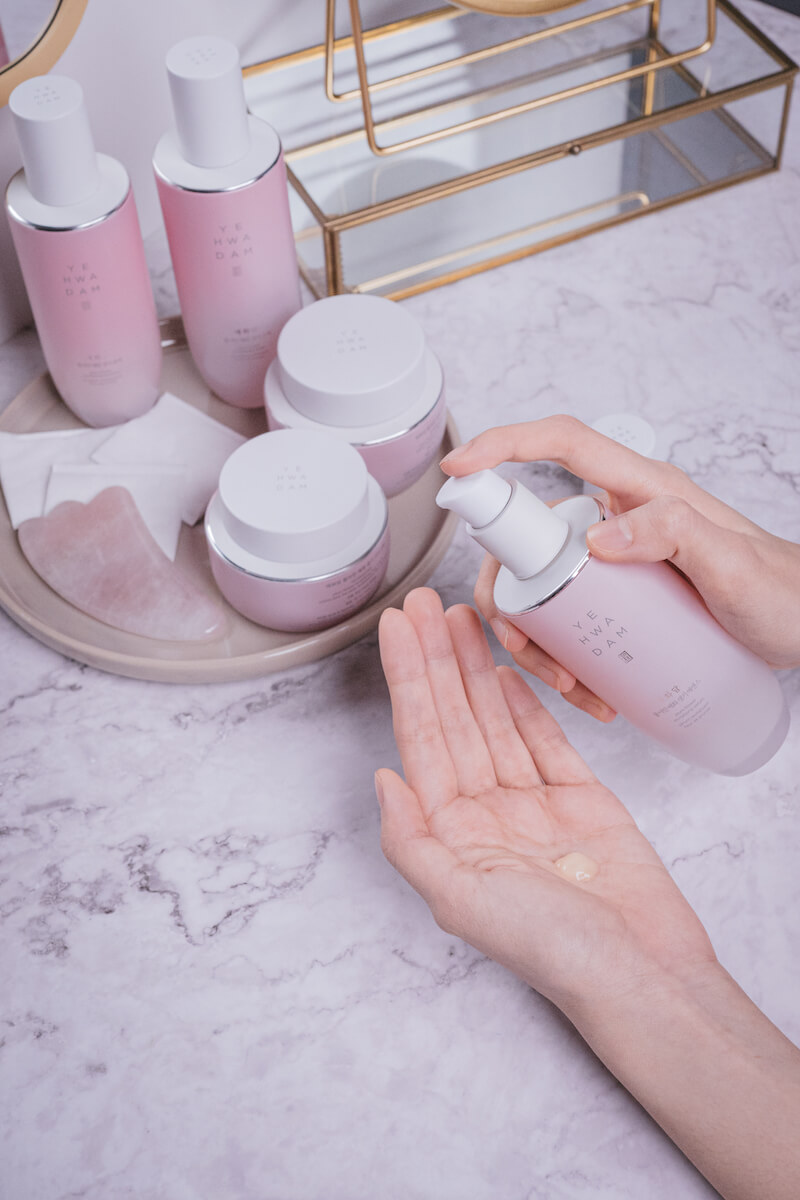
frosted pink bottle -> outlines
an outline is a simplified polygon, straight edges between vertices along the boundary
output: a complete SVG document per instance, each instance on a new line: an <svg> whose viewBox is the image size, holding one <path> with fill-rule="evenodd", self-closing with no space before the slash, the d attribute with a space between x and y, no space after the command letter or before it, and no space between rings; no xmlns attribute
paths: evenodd
<svg viewBox="0 0 800 1200"><path fill-rule="evenodd" d="M201 375L217 395L240 408L262 405L265 371L275 355L279 330L301 306L298 269L289 209L286 174L279 137L269 125L247 113L238 51L233 44L218 38L198 37L185 40L170 49L166 61L176 126L157 145L153 161L188 345Z"/></svg>
<svg viewBox="0 0 800 1200"><path fill-rule="evenodd" d="M607 564L592 557L586 548L586 530L602 516L602 506L591 496L575 496L550 509L519 483L510 483L490 470L447 481L436 500L468 521L469 534L503 564L495 583L494 600L504 615L612 707L678 757L721 774L742 775L761 767L779 749L789 729L789 716L781 686L768 666L724 631L707 610L695 589L669 564Z"/></svg>
<svg viewBox="0 0 800 1200"><path fill-rule="evenodd" d="M25 168L13 177L7 189L6 206L12 235L47 365L56 387L69 408L89 426L107 426L143 414L153 405L159 393L161 346L156 312L130 183L124 167L114 159L96 153L80 85L69 78L53 75L29 79L14 90L9 102Z"/></svg>

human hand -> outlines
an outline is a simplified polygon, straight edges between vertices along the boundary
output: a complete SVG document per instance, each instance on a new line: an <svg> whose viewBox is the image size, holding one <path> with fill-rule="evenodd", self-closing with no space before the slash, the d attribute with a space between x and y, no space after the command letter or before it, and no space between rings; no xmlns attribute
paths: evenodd
<svg viewBox="0 0 800 1200"><path fill-rule="evenodd" d="M621 802L597 780L526 683L510 667L496 669L476 612L461 604L444 613L438 595L427 588L409 594L402 611L386 609L380 623L380 650L392 702L395 734L406 779L385 768L375 775L382 811L382 844L387 858L425 899L439 924L507 967L571 1015L588 995L593 1004L664 973L683 979L717 961L703 927ZM566 879L553 864L572 851L582 852L600 866L593 880L578 883Z"/></svg>
<svg viewBox="0 0 800 1200"><path fill-rule="evenodd" d="M600 784L522 679L508 667L496 669L475 611L461 605L444 612L436 593L423 588L408 595L402 612L386 609L379 624L381 653L392 702L395 733L407 782L388 768L376 773L385 856L426 900L440 925L506 966L560 1007L599 1056L727 1200L794 1200L800 1186L800 1054L743 993L717 961L703 927L621 802ZM593 879L569 881L554 864L570 851L580 851L599 865Z"/></svg>
<svg viewBox="0 0 800 1200"><path fill-rule="evenodd" d="M551 460L606 491L612 517L589 528L586 543L595 557L611 562L652 562L667 559L687 575L719 623L740 642L777 669L800 665L800 629L796 617L800 585L800 546L770 534L692 482L678 467L642 456L567 416L556 417L491 429L450 453L441 464L448 475L461 476L508 461ZM485 558L475 589L475 602L517 664L562 692L567 700L602 720L611 720L615 713L570 673L498 614L493 599L493 587L499 566L493 558Z"/></svg>

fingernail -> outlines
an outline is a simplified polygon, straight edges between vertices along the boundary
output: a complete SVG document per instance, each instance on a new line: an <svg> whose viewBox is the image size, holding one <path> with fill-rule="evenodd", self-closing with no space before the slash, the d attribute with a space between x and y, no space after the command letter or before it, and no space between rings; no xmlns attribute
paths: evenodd
<svg viewBox="0 0 800 1200"><path fill-rule="evenodd" d="M383 806L384 794L383 787L380 775L377 771L374 776L374 785L377 799L380 806Z"/></svg>
<svg viewBox="0 0 800 1200"><path fill-rule="evenodd" d="M471 440L456 447L440 460L441 464L452 462L464 455L472 446L473 442Z"/></svg>
<svg viewBox="0 0 800 1200"><path fill-rule="evenodd" d="M627 516L621 515L592 526L587 532L587 541L591 547L607 551L617 551L626 549L633 543L633 531Z"/></svg>
<svg viewBox="0 0 800 1200"><path fill-rule="evenodd" d="M489 623L497 639L504 648L508 649L509 628L505 622L499 618L495 617L490 619Z"/></svg>

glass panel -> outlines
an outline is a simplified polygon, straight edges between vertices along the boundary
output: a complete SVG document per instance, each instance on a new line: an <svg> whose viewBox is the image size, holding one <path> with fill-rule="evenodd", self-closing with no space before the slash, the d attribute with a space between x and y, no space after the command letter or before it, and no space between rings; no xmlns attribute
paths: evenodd
<svg viewBox="0 0 800 1200"><path fill-rule="evenodd" d="M710 50L685 64L685 68L707 93L719 93L726 89L775 74L781 66L768 51L747 34L721 5L718 10L717 30L714 43ZM663 16L660 31L660 41L669 54L685 48L687 40L684 30L690 25L697 27L697 11L704 6L697 0L670 0L662 5Z"/></svg>
<svg viewBox="0 0 800 1200"><path fill-rule="evenodd" d="M727 5L719 5L717 42L707 54L653 74L650 87L640 78L609 84L390 156L376 157L366 145L360 101L332 104L323 93L323 59L318 55L247 79L250 106L279 129L292 171L327 220L349 216L353 225L337 235L346 287L393 294L586 231L709 187L774 166L786 88L779 74L791 65L739 24ZM705 32L705 9L700 0L670 0L669 14L684 6L687 26L676 31L663 24L656 44L638 35L624 46L606 44L616 36L632 34L650 9L639 9L613 21L577 28L536 44L535 68L519 69L520 50L468 68L463 66L375 96L377 112L406 113L391 131L393 137L417 136L449 122L465 121L496 110L498 103L513 104L582 86L647 62L647 55L671 53L699 43ZM442 22L415 30L420 49L392 61L392 69L418 65L434 52L440 60L458 28L461 48L471 48L466 19ZM326 268L318 221L299 197L293 196L293 216L307 273L318 291ZM637 118L674 114L721 89L744 84L764 89L728 105L636 132ZM526 170L465 187L478 174L538 154L540 159ZM451 194L405 208L404 201L416 192L452 185ZM610 136L607 144L564 156L562 150L598 133ZM388 71L393 36L369 48ZM550 15L550 23L588 9L582 5ZM401 208L366 220L376 204ZM519 22L501 22L505 38ZM337 87L348 84L337 61Z"/></svg>
<svg viewBox="0 0 800 1200"><path fill-rule="evenodd" d="M419 135L563 89L589 83L618 70L632 57L632 40L639 45L637 62L642 62L647 49L642 30L647 8L526 47L471 66L460 66L372 97L377 120L402 119L402 125L379 131L381 143ZM277 126L287 148L292 151L333 137L353 139L347 166L360 154L368 162L371 156L361 129L364 120L359 99L333 104L325 98L321 56L294 67L250 77L246 83L251 106ZM488 141L477 155L467 135L446 139L454 144L447 157L476 170L502 160L503 154L528 152L602 128L635 100L627 85L609 85L572 101L558 102L561 114L556 120L545 107L503 123L503 139ZM719 7L715 47L685 67L708 93L777 74L781 66ZM494 27L499 19L455 12L456 19L416 28L413 39L420 47L418 54L396 54L412 38L411 34L386 38L376 43L375 53L391 56L394 71L441 59L443 47L452 53L474 48L474 35L462 37L473 17ZM663 52L672 53L697 44L705 30L705 5L697 0L670 0L670 24L662 23ZM541 17L536 21L500 21L506 37L519 27L544 23ZM692 36L675 30L675 13L683 11ZM597 4L554 14L549 20L579 11L584 14ZM337 86L353 83L353 77L337 73ZM657 107L669 107L670 98L662 93Z"/></svg>
<svg viewBox="0 0 800 1200"><path fill-rule="evenodd" d="M769 167L772 160L726 112L713 110L564 158L341 233L341 247L344 281L349 288L389 295L465 268L607 224L625 215L645 211L650 205L684 196L699 188ZM763 108L763 94L739 102L739 117L748 117L748 108ZM780 107L771 95L775 139L780 119Z"/></svg>

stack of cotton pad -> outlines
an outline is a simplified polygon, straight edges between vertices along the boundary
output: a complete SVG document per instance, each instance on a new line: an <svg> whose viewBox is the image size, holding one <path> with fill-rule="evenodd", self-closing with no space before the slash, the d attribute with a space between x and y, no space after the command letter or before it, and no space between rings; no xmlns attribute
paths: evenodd
<svg viewBox="0 0 800 1200"><path fill-rule="evenodd" d="M107 488L118 485L127 489L152 537L170 560L174 561L182 522L192 525L200 519L213 492L223 463L246 438L171 394L166 392L149 412L122 425L112 427L27 434L0 433L0 480L13 529L30 518L44 516L60 503L71 500L87 503Z"/></svg>

